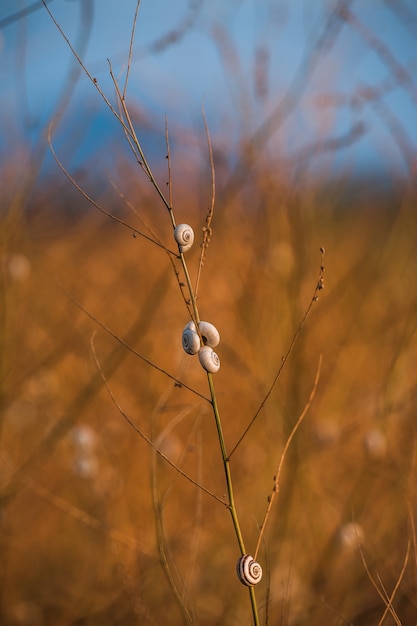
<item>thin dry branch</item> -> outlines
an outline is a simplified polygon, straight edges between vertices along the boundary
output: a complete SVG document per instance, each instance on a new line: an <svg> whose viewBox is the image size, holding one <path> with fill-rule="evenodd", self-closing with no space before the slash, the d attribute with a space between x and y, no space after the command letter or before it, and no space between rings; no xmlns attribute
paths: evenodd
<svg viewBox="0 0 417 626"><path fill-rule="evenodd" d="M171 155L169 137L169 133L168 120L165 115L165 136L167 151L166 157L167 161L168 175L168 179L167 183L169 199L169 206L172 207L173 203L172 177L171 162Z"/></svg>
<svg viewBox="0 0 417 626"><path fill-rule="evenodd" d="M377 576L378 581L373 577L365 558L362 547L359 542L359 550L362 563L369 580L384 603L386 608L377 626L381 626L388 612L390 613L397 626L402 626L401 621L396 612L393 606L394 598L404 576L408 562L411 546L411 542L409 538L407 545L407 548L402 569L400 573L391 595L389 595L378 574Z"/></svg>
<svg viewBox="0 0 417 626"><path fill-rule="evenodd" d="M137 159L139 164L151 182L163 203L169 212L174 229L175 227L175 222L171 206L159 186L156 180L152 170L147 160L135 130L124 98L121 93L116 79L113 72L110 60L108 60L110 73L116 92L117 97L121 107L126 124L122 119L122 126L127 129L128 135L133 140L129 143L134 151L136 149L139 156Z"/></svg>
<svg viewBox="0 0 417 626"><path fill-rule="evenodd" d="M61 288L68 297L92 320L104 330L119 343L133 354L149 365L175 382L177 386L187 389L202 399L210 403L211 405L211 400L176 377L154 363L136 350L127 343L118 335L107 326L89 311L69 292L60 284Z"/></svg>
<svg viewBox="0 0 417 626"><path fill-rule="evenodd" d="M51 452L65 435L79 417L81 413L96 394L102 385L102 380L98 372L91 377L86 385L81 387L75 397L60 418L54 421L50 429L43 433L40 441L33 447L29 454L19 467L6 483L0 486L0 505L10 501L18 494L23 484L22 477L32 473L34 469L46 462ZM107 376L116 371L127 354L115 346L106 358L104 370ZM144 319L148 318L148 310L145 306L135 321L126 331L126 337L133 340L137 335L139 330L143 330ZM166 283L165 277L156 281L154 295L151 299L152 303L159 300L161 291Z"/></svg>
<svg viewBox="0 0 417 626"><path fill-rule="evenodd" d="M320 250L321 254L321 263L317 283L312 297L299 326L293 337L285 355L281 358L281 363L273 380L271 385L263 399L259 407L241 436L230 452L229 458L232 456L251 428L268 400L286 364L297 340L302 330L314 304L318 299L318 294L324 287L324 273L325 269L323 264L324 260L325 249L321 246Z"/></svg>
<svg viewBox="0 0 417 626"><path fill-rule="evenodd" d="M123 126L122 129L129 146L131 150L138 165L144 170L146 175L148 176L146 170L138 152L134 142L129 133L125 131L125 126ZM117 99L117 106L121 120L124 115L123 112L122 101L122 97L120 93L117 88L116 79L112 73L112 70L110 70L110 74L113 81L115 85L115 92Z"/></svg>
<svg viewBox="0 0 417 626"><path fill-rule="evenodd" d="M162 192L148 163L130 117L125 100L125 91L121 92L116 78L115 78L110 60L108 59L110 74L116 93L119 109L121 106L121 112L116 110L99 85L97 79L93 77L80 57L44 0L41 1L56 27L69 47L74 57L80 65L83 70L90 81L95 87L105 103L121 125L130 146L134 153L138 163L148 177L166 208L168 209L173 226L175 229L175 222L172 210L167 200ZM132 32L132 39L134 36L135 23ZM129 63L131 62L131 58L129 58ZM137 13L134 17L137 18ZM127 87L127 82L124 86Z"/></svg>
<svg viewBox="0 0 417 626"><path fill-rule="evenodd" d="M69 39L49 8L45 0L41 0L42 3L59 32L69 47L74 57L80 65L87 77L97 90L105 103L116 118L123 127L129 134L129 130L122 119L101 88L96 78L94 78L85 65L77 52L71 43Z"/></svg>
<svg viewBox="0 0 417 626"><path fill-rule="evenodd" d="M192 478L160 450L155 444L133 421L122 408L115 397L113 392L101 367L94 345L94 334L91 339L91 347L94 359L98 370L113 403L120 414L138 435L166 462L178 473L200 489L205 493L213 498L224 506L227 506L223 499L219 497Z"/></svg>
<svg viewBox="0 0 417 626"><path fill-rule="evenodd" d="M142 224L143 228L149 232L151 237L151 241L154 241L160 245L167 253L170 262L182 296L190 317L192 317L190 300L185 291L184 290L186 286L180 277L180 273L174 261L178 258L176 254L164 246L158 235L150 225L146 223L141 214L136 209L116 183L109 175L108 177L109 181L123 202ZM134 231L134 237L138 232L139 231Z"/></svg>
<svg viewBox="0 0 417 626"><path fill-rule="evenodd" d="M133 50L133 46L136 28L139 9L141 0L137 0L135 12L132 25L130 42L129 49L128 59L126 73L125 81L123 91L123 99L125 99L127 88L129 78L131 69Z"/></svg>
<svg viewBox="0 0 417 626"><path fill-rule="evenodd" d="M303 410L293 428L288 438L281 455L273 481L273 488L268 500L268 504L263 521L260 527L260 531L254 557L255 561L258 554L265 530L275 497L279 493L280 483L280 479L287 453L294 438L312 403L315 396L320 377L322 362L322 356L320 355L319 361L314 382L313 387L308 400Z"/></svg>
<svg viewBox="0 0 417 626"><path fill-rule="evenodd" d="M51 135L53 126L53 122L51 122L49 127L48 136L48 143L55 161L61 170L71 183L88 202L102 213L117 223L127 228L133 233L142 237L161 248L171 255L177 256L176 253L165 246L159 240L149 236L135 228L126 222L105 209L96 201L87 194L71 175L60 160L52 144Z"/></svg>
<svg viewBox="0 0 417 626"><path fill-rule="evenodd" d="M135 207L133 203L129 200L124 192L120 188L116 182L109 173L107 177L111 185L122 201L130 211L139 221L143 227L149 234L151 240L159 244L161 248L165 249L171 257L174 256L174 253L165 247L156 231L147 223L143 217ZM136 236L137 232L134 232L133 235Z"/></svg>
<svg viewBox="0 0 417 626"><path fill-rule="evenodd" d="M207 212L205 225L203 228L203 240L201 246L201 251L197 273L195 288L195 296L197 296L201 274L206 255L206 251L210 242L212 234L211 223L213 218L216 194L216 185L214 161L211 137L208 126L204 108L202 112L207 142L210 162L211 176L211 202Z"/></svg>

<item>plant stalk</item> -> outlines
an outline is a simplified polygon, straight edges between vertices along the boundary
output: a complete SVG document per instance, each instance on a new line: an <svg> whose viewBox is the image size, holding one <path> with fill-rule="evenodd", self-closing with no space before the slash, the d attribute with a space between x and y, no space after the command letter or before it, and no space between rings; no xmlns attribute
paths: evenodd
<svg viewBox="0 0 417 626"><path fill-rule="evenodd" d="M209 371L207 375L214 414L223 461L228 495L229 505L228 507L231 515L236 536L242 556L246 554L246 551L235 504L232 480L230 468L230 461L228 457L221 422L216 396L212 375ZM253 587L249 587L250 598L251 602L254 621L255 626L260 626L255 592Z"/></svg>

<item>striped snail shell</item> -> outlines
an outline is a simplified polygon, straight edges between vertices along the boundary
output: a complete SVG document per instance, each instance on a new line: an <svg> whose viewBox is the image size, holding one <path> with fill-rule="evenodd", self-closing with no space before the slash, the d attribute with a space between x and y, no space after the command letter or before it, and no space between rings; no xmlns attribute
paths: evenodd
<svg viewBox="0 0 417 626"><path fill-rule="evenodd" d="M259 583L262 578L262 568L260 564L254 560L251 555L243 555L238 559L236 568L238 577L241 583L247 586L253 586Z"/></svg>
<svg viewBox="0 0 417 626"><path fill-rule="evenodd" d="M206 345L199 350L198 355L200 363L205 370L210 373L215 373L219 371L220 367L220 360L217 354L213 350L210 346Z"/></svg>
<svg viewBox="0 0 417 626"><path fill-rule="evenodd" d="M194 240L194 232L191 226L187 224L180 224L176 226L174 232L174 236L175 240L179 246L180 252L183 253L187 251L192 247Z"/></svg>
<svg viewBox="0 0 417 626"><path fill-rule="evenodd" d="M218 345L220 341L220 335L218 331L214 325L210 323L202 320L199 324L199 328L204 344L211 347L214 347Z"/></svg>
<svg viewBox="0 0 417 626"><path fill-rule="evenodd" d="M188 354L192 355L196 354L200 349L201 345L200 338L196 330L195 324L191 320L186 326L183 331L182 336L182 344L184 351Z"/></svg>

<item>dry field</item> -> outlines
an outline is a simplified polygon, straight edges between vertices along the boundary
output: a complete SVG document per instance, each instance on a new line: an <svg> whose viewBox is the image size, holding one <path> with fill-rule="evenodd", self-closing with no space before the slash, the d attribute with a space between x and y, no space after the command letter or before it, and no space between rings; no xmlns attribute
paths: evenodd
<svg viewBox="0 0 417 626"><path fill-rule="evenodd" d="M416 453L417 265L416 159L412 129L416 111L415 64L416 17L412 3L391 0L375 4L342 0L302 14L306 40L287 85L282 82L289 59L279 59L278 83L272 85L273 53L291 3L270 3L253 42L253 57L246 66L226 19L210 13L211 3L190 1L176 21L135 43L137 12L128 26L124 60L108 64L112 50L99 54L107 75L82 65L94 38L93 0L80 4L79 26L57 21L44 0L0 17L13 95L1 121L0 167L0 626L251 626L417 626L417 457ZM228 87L205 86L218 100L232 98L210 143L210 122L196 123L191 102L187 124L168 115L162 131L157 112L188 97L162 81L158 60L181 44L189 34L210 39ZM180 337L192 314L220 329L220 372L206 375L196 357L184 353ZM32 104L34 71L50 63L49 37L56 34L73 61L45 91L40 112ZM256 556L263 569L263 579L248 592L236 575L236 560L245 552ZM142 101L129 93L137 50L140 63L151 60L152 93ZM191 224L197 237L193 248L183 256L172 238L174 220ZM50 22L43 44L30 16L39 8ZM115 3L97 3L96 16L110 20ZM103 128L110 135L116 125L121 137L99 148ZM100 104L74 96L86 83ZM13 128L27 132L32 122L37 138L17 140ZM370 149L370 179L357 177ZM50 155L55 149L69 171L66 178ZM77 169L83 140L91 156ZM199 261L202 241L208 244L200 278ZM320 15L317 32L310 31L310 16ZM285 56L300 52L295 38ZM71 185L70 175L81 185L84 196ZM214 220L207 222L214 194ZM188 70L172 60L176 73ZM204 73L213 61L201 60ZM146 162L159 159L154 171ZM57 3L57 17L67 3Z"/></svg>
<svg viewBox="0 0 417 626"><path fill-rule="evenodd" d="M3 626L130 626L136 624L251 624L247 590L236 580L235 565L239 551L226 505L222 460L211 405L194 392L207 396L207 379L196 358L185 355L181 347L181 330L190 319L167 253L92 209L65 218L57 203L56 211L36 204L25 218L3 224L1 309L2 391L0 455L0 621ZM400 191L381 198L363 188L352 194L352 183L321 185L295 192L280 185L265 171L254 184L249 200L217 198L212 237L200 282L198 303L201 316L219 327L221 370L214 377L227 448L232 449L265 396L314 293L324 245L325 285L264 408L231 459L236 502L248 550L254 550L281 453L311 394L320 361L320 377L312 403L288 451L258 557L265 574L256 591L262 622L272 625L414 625L417 613L416 477L417 259L416 195ZM142 217L174 249L167 212L149 195L132 188L127 193ZM183 188L177 218L193 225L199 241L207 206L197 209ZM175 464L211 493L191 482L154 452L135 427ZM139 218L115 202L110 208L135 228L143 229ZM194 281L199 257L198 242L186 258ZM181 386L134 354L135 350L182 382Z"/></svg>

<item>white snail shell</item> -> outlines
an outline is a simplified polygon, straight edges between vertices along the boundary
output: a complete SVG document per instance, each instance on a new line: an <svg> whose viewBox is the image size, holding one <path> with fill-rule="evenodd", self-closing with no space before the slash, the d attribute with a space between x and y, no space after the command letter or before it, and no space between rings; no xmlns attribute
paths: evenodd
<svg viewBox="0 0 417 626"><path fill-rule="evenodd" d="M187 354L196 354L200 349L201 345L201 341L194 322L190 321L183 330L182 341L183 348ZM199 329L201 336L204 345L212 348L218 345L220 341L220 334L214 325L205 321L201 321L199 324ZM217 354L216 357L212 357L212 359L218 359ZM205 359L208 357L202 357Z"/></svg>
<svg viewBox="0 0 417 626"><path fill-rule="evenodd" d="M254 560L251 555L242 555L238 560L236 568L238 577L241 583L247 586L253 586L259 583L262 578L262 568L260 564Z"/></svg>
<svg viewBox="0 0 417 626"><path fill-rule="evenodd" d="M192 247L194 240L194 232L191 226L187 224L180 224L176 226L174 232L174 236L175 240L179 246L181 253L188 251Z"/></svg>
<svg viewBox="0 0 417 626"><path fill-rule="evenodd" d="M188 354L192 355L196 354L200 350L201 344L200 338L196 330L195 324L191 320L186 326L183 331L182 336L182 344L184 351Z"/></svg>
<svg viewBox="0 0 417 626"><path fill-rule="evenodd" d="M220 368L220 360L217 354L213 350L210 346L206 345L201 348L198 353L199 360L201 365L207 372L214 373L218 372Z"/></svg>
<svg viewBox="0 0 417 626"><path fill-rule="evenodd" d="M204 344L211 347L214 347L218 345L220 341L220 335L218 331L214 325L210 323L202 320L199 324L199 328Z"/></svg>

